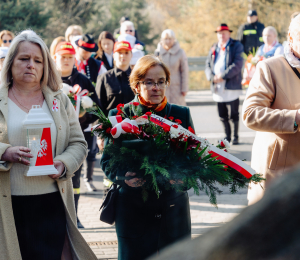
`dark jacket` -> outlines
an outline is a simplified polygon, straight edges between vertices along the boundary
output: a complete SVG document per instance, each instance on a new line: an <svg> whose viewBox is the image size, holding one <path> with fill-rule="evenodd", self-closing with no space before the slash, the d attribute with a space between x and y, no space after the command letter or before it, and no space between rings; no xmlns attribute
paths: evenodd
<svg viewBox="0 0 300 260"><path fill-rule="evenodd" d="M105 150L100 162L103 170L107 177L112 181L121 185L117 202L116 211L116 230L118 238L119 248L119 260L139 260L144 259L176 241L185 237L191 237L191 224L189 202L187 192L177 192L173 190L169 191L161 189L159 199L154 192L149 192L149 198L145 203L141 196L141 188L134 188L130 187L123 181L116 181L116 176L107 170L110 157L106 155ZM169 102L166 107L157 114L163 117L167 115L181 120L183 128L194 127L191 117L189 108L172 104L171 112ZM109 112L109 116L113 116L117 114L117 109L114 109ZM143 113L150 110L144 106L139 105ZM125 171L118 171L117 176L125 176ZM127 115L129 111L129 103L124 106ZM132 101L138 101L137 97Z"/></svg>
<svg viewBox="0 0 300 260"><path fill-rule="evenodd" d="M114 68L114 62L112 62L112 66L110 66L110 65L105 54L104 53L103 51L102 57L99 57L99 56L95 59L101 62L103 62L103 64L107 70L108 71Z"/></svg>
<svg viewBox="0 0 300 260"><path fill-rule="evenodd" d="M95 59L91 57L87 61L87 65L85 67L85 74L88 79L91 80L92 83L96 83L101 66L101 62L100 61Z"/></svg>
<svg viewBox="0 0 300 260"><path fill-rule="evenodd" d="M76 68L73 68L73 70L71 76L67 77L62 77L62 81L67 84L73 87L74 85L78 84L82 89L86 89L91 93L90 97L96 105L100 107L101 109L101 104L96 93L95 88L89 79L84 75L78 72ZM89 124L93 123L94 122L98 119L97 116L93 115L89 113L87 113L81 118L80 119L80 124L83 130L89 126Z"/></svg>
<svg viewBox="0 0 300 260"><path fill-rule="evenodd" d="M121 103L124 104L130 102L134 97L134 93L130 87L129 80L129 76L131 72L130 66L125 72L115 67L115 68L99 76L97 80L96 92L101 102L103 111L107 117L109 110L116 108L117 105Z"/></svg>
<svg viewBox="0 0 300 260"><path fill-rule="evenodd" d="M234 40L230 38L228 45L226 46L225 69L224 73L222 74L222 78L226 81L225 85L225 89L229 89L233 90L242 89L241 80L242 82L242 76L241 72L243 65L243 59L242 55L243 51L243 45L238 41ZM207 58L206 63L205 73L208 80L211 81L211 88L213 91L214 82L213 84L213 79L215 75L213 71L215 61L219 52L219 48L217 43L215 43L210 50Z"/></svg>
<svg viewBox="0 0 300 260"><path fill-rule="evenodd" d="M265 27L264 24L261 23L257 21L257 22L250 24L249 23L241 25L238 31L237 38L242 44L244 47L244 51L247 55L251 52L253 52L253 47L255 52L256 52L258 47L259 47L263 44L262 33Z"/></svg>

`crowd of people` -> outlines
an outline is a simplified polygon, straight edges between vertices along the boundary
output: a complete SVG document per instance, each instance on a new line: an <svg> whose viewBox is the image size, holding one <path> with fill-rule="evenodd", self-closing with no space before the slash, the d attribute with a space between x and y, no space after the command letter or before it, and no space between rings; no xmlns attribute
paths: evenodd
<svg viewBox="0 0 300 260"><path fill-rule="evenodd" d="M184 97L188 90L188 68L186 55L179 45L172 30L164 30L156 55L145 55L145 44L137 39L137 32L132 22L126 17L121 20L120 28L114 35L107 31L102 32L96 41L92 35L84 33L80 25L68 26L64 36L59 36L53 40L49 50L41 38L32 29L21 32L16 36L8 30L0 32L0 63L1 77L0 100L1 112L0 171L8 173L1 176L1 201L1 211L5 208L5 216L0 220L1 241L7 241L0 246L1 255L6 259L96 259L94 255L76 228L84 228L77 216L77 212L80 195L80 181L84 159L86 162L86 170L84 182L88 191L92 193L98 191L93 182L93 176L97 153L104 148L104 141L91 134L92 127L98 118L90 112L77 114L69 100L60 89L78 87L89 92L89 98L108 116L120 103L126 104L136 99L145 109L176 116L186 123L186 128L193 125L188 109L173 105L172 112L170 102L185 105ZM26 132L22 127L22 122L33 105L38 105L54 120L50 124L54 165L58 172L56 175L28 177L24 175L33 156L26 144ZM183 230L170 238L167 234L160 244L156 242L162 229L158 227L155 221L149 231L143 234L143 240L137 239L141 246L138 254L132 250L133 240L126 238L121 239L123 230L128 225L117 219L117 232L119 239L120 259L142 259L159 249L190 233L190 220L187 213L182 211ZM185 194L171 193L166 192L159 203L163 203L167 200L180 198L180 202L185 201L184 208L188 211L188 199ZM127 187L132 187L134 181L124 182L120 192L127 201L132 197ZM150 247L146 251L143 246L153 228L157 229ZM138 198L132 206L142 211L147 210ZM105 172L108 159L103 154L101 163ZM109 179L103 180L109 185L116 180L106 172ZM149 214L155 211L158 202L154 199ZM131 217L132 212L118 206L118 211L127 211L129 215L124 220ZM133 230L128 229L126 237L134 234ZM171 229L175 229L179 221L175 220ZM118 219L123 218L120 212Z"/></svg>
<svg viewBox="0 0 300 260"><path fill-rule="evenodd" d="M41 38L33 30L25 30L16 36L7 30L0 32L0 63L1 77L0 100L0 210L2 216L0 220L0 252L2 259L39 259L43 260L66 259L97 259L77 229L84 228L76 216L80 194L80 179L84 160L87 164L84 182L89 192L97 192L93 179L97 152L102 149L101 166L107 177L106 183L118 183L121 187L116 205L116 230L118 238L119 259L125 260L144 259L183 237L191 237L191 224L188 193L161 189L159 199L155 193L150 193L146 204L139 193L143 183L138 177L119 182L107 166L111 158L105 154L105 140L92 135L91 130L98 118L92 113L76 114L74 107L66 95L61 90L63 83L71 88L78 86L89 92L92 100L108 117L118 114L117 105L122 103L126 112L130 102L136 102L143 113L152 111L163 117L176 117L184 128L194 128L189 108L185 106L185 97L188 91L188 64L186 54L179 44L173 31L169 29L162 32L160 41L154 55L146 55L146 45L139 40L134 25L126 16L120 20L120 27L113 34L107 31L102 32L96 41L92 35L84 33L80 25L68 26L65 35L54 39L49 50ZM247 17L248 23L240 27L236 41L231 36L232 31L228 25L223 23L215 30L218 40L211 48L207 59L205 73L211 84L211 89L225 133L227 140L233 144L239 144L239 98L242 88L243 52L264 61L259 62L249 88L243 108L243 121L248 127L261 132L255 138L252 165L255 170L265 176L267 185L278 176L284 173L299 160L297 150L300 116L300 109L296 94L300 63L299 32L300 16L294 15L289 30L288 40L284 47L278 42L276 28L259 23L256 10L250 10ZM26 144L26 132L21 123L33 105L39 105L52 119L51 130L54 165L59 174L27 178L24 174L33 156ZM262 196L262 191L252 187L253 203ZM134 177L136 173L128 171L120 175ZM233 139L231 128L230 119L233 123ZM274 60L268 58L283 54Z"/></svg>

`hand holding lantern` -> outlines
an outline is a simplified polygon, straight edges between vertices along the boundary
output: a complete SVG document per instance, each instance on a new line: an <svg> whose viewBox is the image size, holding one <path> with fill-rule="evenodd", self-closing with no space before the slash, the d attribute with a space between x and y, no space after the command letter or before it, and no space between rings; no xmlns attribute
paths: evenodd
<svg viewBox="0 0 300 260"><path fill-rule="evenodd" d="M34 157L33 156L30 152L31 151L29 148L21 146L13 146L15 147L10 147L6 149L1 158L2 161L5 161L14 163L18 163L26 165L30 165L30 163L29 159Z"/></svg>

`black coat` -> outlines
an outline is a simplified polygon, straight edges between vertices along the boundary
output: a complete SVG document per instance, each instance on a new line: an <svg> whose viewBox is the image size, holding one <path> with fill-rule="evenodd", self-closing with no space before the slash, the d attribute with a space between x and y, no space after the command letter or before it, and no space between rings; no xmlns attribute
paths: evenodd
<svg viewBox="0 0 300 260"><path fill-rule="evenodd" d="M73 87L74 85L78 84L82 89L86 89L91 93L90 97L96 105L100 107L101 109L101 104L96 93L95 88L89 79L84 75L78 72L76 68L73 68L73 70L71 76L67 77L62 77L62 81L67 84ZM89 113L86 113L83 117L79 119L80 123L81 126L83 130L87 128L90 124L94 122L98 119L97 116L93 115Z"/></svg>
<svg viewBox="0 0 300 260"><path fill-rule="evenodd" d="M107 70L108 71L114 68L114 62L112 62L112 66L110 66L110 65L105 54L103 52L102 57L98 57L95 59L101 62L103 62L103 64Z"/></svg>
<svg viewBox="0 0 300 260"><path fill-rule="evenodd" d="M95 59L91 57L87 60L87 65L85 67L85 74L88 79L91 80L92 83L96 83L101 66L101 62L100 61Z"/></svg>
<svg viewBox="0 0 300 260"><path fill-rule="evenodd" d="M222 79L226 80L225 89L233 90L242 89L241 80L242 82L242 76L241 72L243 65L243 59L242 55L243 51L243 45L238 41L234 40L230 38L229 43L226 48L225 66L225 70L222 75ZM213 92L213 85L214 87L213 79L215 75L213 71L215 61L217 57L219 50L218 45L219 44L215 43L210 50L206 62L205 73L208 80L211 81L211 88Z"/></svg>
<svg viewBox="0 0 300 260"><path fill-rule="evenodd" d="M116 176L107 170L110 157L106 155L105 150L100 162L103 170L108 178L121 186L117 202L116 211L116 230L118 238L119 248L119 260L142 260L155 253L165 247L185 237L191 237L191 220L190 215L189 200L187 192L181 192L161 190L159 199L154 192L149 192L149 197L145 203L141 196L141 188L134 188L130 187L122 181L116 181ZM172 116L176 119L181 119L183 127L187 128L190 126L194 128L190 113L189 108L172 104L171 112L169 102L166 107L156 114L163 116ZM143 113L150 111L145 106L139 105ZM109 111L109 116L117 115L117 109ZM124 176L126 172L118 171L117 176ZM124 108L128 115L129 104L126 104ZM133 101L138 101L136 97Z"/></svg>
<svg viewBox="0 0 300 260"><path fill-rule="evenodd" d="M130 87L129 80L129 76L131 72L130 66L125 72L115 67L115 68L99 76L97 82L96 88L96 92L101 102L103 112L107 117L109 110L114 109L119 103L125 104L131 101L134 97L134 93Z"/></svg>
<svg viewBox="0 0 300 260"><path fill-rule="evenodd" d="M258 48L259 47L264 43L262 37L262 33L265 27L264 24L261 23L257 21L257 22L250 24L249 23L241 25L238 31L237 39L241 42L244 47L244 51L247 55L251 52L253 52L253 47L256 52Z"/></svg>

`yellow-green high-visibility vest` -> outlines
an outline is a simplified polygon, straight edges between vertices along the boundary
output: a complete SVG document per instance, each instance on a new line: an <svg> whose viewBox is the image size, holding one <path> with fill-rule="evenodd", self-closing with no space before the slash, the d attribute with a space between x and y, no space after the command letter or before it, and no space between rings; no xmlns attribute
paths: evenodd
<svg viewBox="0 0 300 260"><path fill-rule="evenodd" d="M255 29L252 29L248 30L244 30L243 34L245 35L256 34L257 34L257 31Z"/></svg>

